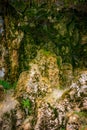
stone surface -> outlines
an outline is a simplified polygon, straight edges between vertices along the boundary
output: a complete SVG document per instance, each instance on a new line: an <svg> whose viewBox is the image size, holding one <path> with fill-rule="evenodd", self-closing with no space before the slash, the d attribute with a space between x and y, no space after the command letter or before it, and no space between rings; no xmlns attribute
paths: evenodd
<svg viewBox="0 0 87 130"><path fill-rule="evenodd" d="M59 8L53 7L48 9L43 6L36 8L27 8L25 12L24 20L20 14L20 9L12 10L12 14L11 13L10 10L7 10L7 15L4 16L4 22L1 16L0 19L0 79L5 79L13 84L14 82L18 80L17 87L15 93L10 90L5 92L2 85L0 87L0 130L46 130L60 130L67 129L65 130L87 129L87 83L87 70L82 72L81 69L87 68L87 27L85 21L87 21L87 18L85 14L81 12L81 13L73 9L67 9L59 10ZM77 74L73 72L76 67ZM45 15L40 14L42 11ZM5 25L5 31L3 25ZM3 35L3 29L5 32ZM32 12L32 15L29 13Z"/></svg>
<svg viewBox="0 0 87 130"><path fill-rule="evenodd" d="M5 75L5 69L3 67L0 71L0 79L3 79Z"/></svg>
<svg viewBox="0 0 87 130"><path fill-rule="evenodd" d="M82 110L86 110L87 107L86 102L86 92L87 88L86 83L87 77L86 79L87 73L86 71L81 72L77 78L72 82L71 86L64 90L59 90L58 86L59 84L59 77L58 79L59 71L56 62L56 57L53 55L51 55L47 54L47 51L44 55L44 52L41 50L38 54L36 58L30 65L30 70L28 71L23 72L20 76L17 88L17 92L16 95L18 99L25 99L29 98L32 102L33 103L33 107L32 110L33 110L32 114L31 114L35 121L35 123L32 128L32 122L31 120L29 125L29 123L24 123L23 128L27 129L28 126L30 128L28 129L41 130L45 129L48 130L56 130L56 129L60 130L64 128L66 128L66 130L73 130L80 129L80 127L84 127L84 123L81 124L82 120L86 118L85 116L85 112ZM85 124L87 124L87 120L85 120Z"/></svg>
<svg viewBox="0 0 87 130"><path fill-rule="evenodd" d="M57 64L56 56L54 55L50 55L49 52L45 52L49 54L44 54L46 53L42 50L41 50L34 61L30 64L30 70L28 71L23 72L20 76L19 81L17 87L17 91L18 95L22 96L25 90L28 94L29 93L33 92L32 93L42 97L43 96L47 94L45 93L49 93L53 91L53 89L57 89L59 86L59 76L58 78L59 70ZM23 81L24 79L24 83Z"/></svg>
<svg viewBox="0 0 87 130"><path fill-rule="evenodd" d="M8 130L19 130L59 130L63 129L70 130L80 130L81 128L85 128L86 130L87 122L87 71L84 71L80 72L78 76L76 76L71 85L66 89L66 87L62 91L59 87L59 71L56 60L56 56L53 54L48 53L50 52L44 52L44 50L40 50L42 51L39 51L37 56L30 65L30 70L22 72L18 81L17 87L15 92L13 95L13 91L8 91L7 95L5 95L5 100L1 101L0 104L0 129L3 130L3 129Z"/></svg>
<svg viewBox="0 0 87 130"><path fill-rule="evenodd" d="M2 98L5 100L1 101L0 102L0 130L12 130L14 126L15 129L15 119L16 119L14 115L16 108L18 104L18 102L13 96L14 93L13 90L11 90L6 93L4 93L4 97Z"/></svg>

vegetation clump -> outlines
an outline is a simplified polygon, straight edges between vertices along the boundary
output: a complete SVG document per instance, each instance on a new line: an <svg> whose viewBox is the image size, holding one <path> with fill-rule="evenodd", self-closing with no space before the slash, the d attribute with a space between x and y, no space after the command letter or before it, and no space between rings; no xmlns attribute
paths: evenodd
<svg viewBox="0 0 87 130"><path fill-rule="evenodd" d="M12 89L13 88L14 90L15 86L16 88L17 82L13 82L15 83L11 84L8 82L4 80L0 80L0 85L2 85L3 86L5 90Z"/></svg>
<svg viewBox="0 0 87 130"><path fill-rule="evenodd" d="M29 114L29 116L32 112L32 103L30 99L23 99L21 103L23 109L25 110L26 114Z"/></svg>

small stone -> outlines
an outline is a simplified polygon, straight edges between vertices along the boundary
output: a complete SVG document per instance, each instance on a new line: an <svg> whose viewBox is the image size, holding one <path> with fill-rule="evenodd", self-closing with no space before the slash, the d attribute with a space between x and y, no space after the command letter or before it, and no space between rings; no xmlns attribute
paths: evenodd
<svg viewBox="0 0 87 130"><path fill-rule="evenodd" d="M19 109L16 114L17 118L17 119L21 119L23 116L23 114Z"/></svg>
<svg viewBox="0 0 87 130"><path fill-rule="evenodd" d="M5 75L5 69L3 68L1 69L0 70L0 78L3 78Z"/></svg>
<svg viewBox="0 0 87 130"><path fill-rule="evenodd" d="M75 130L79 129L79 124L80 126L79 119L78 115L75 114L70 116L66 126L66 130Z"/></svg>
<svg viewBox="0 0 87 130"><path fill-rule="evenodd" d="M25 124L23 128L25 129L23 130L31 130L31 126L30 123L26 123L28 124Z"/></svg>
<svg viewBox="0 0 87 130"><path fill-rule="evenodd" d="M32 120L32 116L31 116L26 119L24 120L26 121L24 121L22 126L23 130L31 130L31 123L30 123Z"/></svg>

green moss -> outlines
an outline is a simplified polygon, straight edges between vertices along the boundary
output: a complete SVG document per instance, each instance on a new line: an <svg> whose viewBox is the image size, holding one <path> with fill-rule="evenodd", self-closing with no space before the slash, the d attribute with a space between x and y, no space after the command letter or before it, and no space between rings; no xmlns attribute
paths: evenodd
<svg viewBox="0 0 87 130"><path fill-rule="evenodd" d="M62 60L61 56L58 56L57 59L57 63L59 68L61 69L62 65Z"/></svg>
<svg viewBox="0 0 87 130"><path fill-rule="evenodd" d="M19 67L17 75L12 79L16 80L21 72L29 69L29 63L36 57L37 53L40 49L42 49L42 53L47 56L52 55L54 55L51 53L53 53L58 56L57 63L60 70L62 63L68 63L72 64L73 68L80 67L87 67L87 57L86 44L79 44L85 42L87 42L87 38L83 37L84 35L86 36L87 29L86 20L87 22L87 17L85 17L81 12L81 17L78 12L72 9L63 9L59 11L58 11L56 6L51 5L49 9L45 3L44 5L37 7L34 6L33 8L26 8L22 18L22 14L18 20L14 17L8 16L9 21L8 23L7 32L6 38L11 41L17 36L15 34L16 30L20 30L23 32L24 36L20 44L20 49L19 47L18 54L19 58L18 61ZM18 11L21 14L29 2L28 3L21 1L15 1L17 2L12 2L13 8L14 6L17 10L16 15ZM9 61L8 66L8 70L10 70L9 78L13 77L12 76L11 69L10 57L9 55L7 62ZM10 52L12 44L11 46L8 41L7 49L8 47L8 52ZM67 78L63 77L63 81L66 82Z"/></svg>
<svg viewBox="0 0 87 130"><path fill-rule="evenodd" d="M79 117L83 117L87 118L87 111L81 111L79 112L75 111L74 113L78 115Z"/></svg>
<svg viewBox="0 0 87 130"><path fill-rule="evenodd" d="M48 56L52 53L50 51L44 50L40 50L40 54L41 53L44 55Z"/></svg>
<svg viewBox="0 0 87 130"><path fill-rule="evenodd" d="M17 81L16 81L12 84L12 88L14 88L15 89L17 85Z"/></svg>

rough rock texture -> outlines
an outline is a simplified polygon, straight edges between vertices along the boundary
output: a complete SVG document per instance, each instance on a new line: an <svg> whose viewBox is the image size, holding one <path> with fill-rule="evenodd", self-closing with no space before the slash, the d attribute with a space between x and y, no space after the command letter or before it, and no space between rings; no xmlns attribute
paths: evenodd
<svg viewBox="0 0 87 130"><path fill-rule="evenodd" d="M43 99L40 105L40 108L38 110L37 121L35 126L35 130L44 130L42 129L49 130L60 130L64 128L64 129L69 130L78 130L82 128L83 128L87 129L87 107L86 103L87 97L87 73L84 72L77 81L70 86L70 89L65 92L60 99L56 99L58 100L53 102L47 100L47 96L45 101L44 103ZM84 118L84 123L83 121Z"/></svg>
<svg viewBox="0 0 87 130"><path fill-rule="evenodd" d="M59 87L59 70L57 65L56 56L52 54L49 53L51 52L44 52L42 49L38 54L37 56L30 65L30 70L25 72L21 73L20 77L18 81L17 87L14 95L12 94L11 96L12 91L6 95L8 96L4 99L6 100L1 101L0 110L0 130L78 130L87 129L87 71L83 71L79 73L77 77L73 80L71 85L66 89L65 87L65 90L60 90Z"/></svg>
<svg viewBox="0 0 87 130"><path fill-rule="evenodd" d="M17 91L16 96L21 103L23 99L24 100L29 99L32 103L32 110L26 106L26 108L24 108L25 115L25 119L24 121L22 120L23 123L22 123L21 127L18 128L22 129L23 128L25 130L27 129L32 130L32 129L37 130L59 130L63 129L70 130L77 130L83 128L87 128L87 121L86 117L87 105L86 106L87 98L87 72L85 71L81 72L77 77L70 87L70 88L63 90L59 90L58 87L59 83L59 79L58 77L59 71L56 62L56 57L53 55L49 55L49 53L41 51L33 62L30 66L30 71L23 72L20 77L19 80L17 87ZM83 123L83 119L85 120ZM29 115L29 117L26 116Z"/></svg>
<svg viewBox="0 0 87 130"><path fill-rule="evenodd" d="M35 60L33 60L33 61L30 65L30 70L28 71L23 72L20 76L18 84L17 91L18 95L23 92L23 90L29 93L32 91L33 93L38 94L40 94L36 96L44 96L44 94L51 92L53 89L58 88L59 84L59 78L58 73L59 75L59 70L58 68L56 56L47 51L46 53L44 50L41 50L37 56ZM23 79L25 78L25 80ZM20 85L21 83L21 87ZM23 81L24 80L24 83ZM22 87L23 86L25 87ZM22 92L21 91L22 89Z"/></svg>
<svg viewBox="0 0 87 130"><path fill-rule="evenodd" d="M58 77L59 72L57 63L56 56L47 51L47 52L43 50L41 50L38 54L34 61L30 64L30 70L28 71L26 71L21 74L18 82L16 92L17 90L16 96L20 101L21 103L24 99L26 101L27 99L31 101L32 103L32 109L31 114L30 113L28 108L24 108L26 115L29 114L32 115L34 119L33 119L35 123L37 112L38 108L39 106L40 108L40 102L42 102L42 99L47 100L43 98L47 97L45 96L50 94L48 93L52 93L53 90L55 94L55 91L58 91L59 83L59 75ZM53 93L54 99L55 97Z"/></svg>
<svg viewBox="0 0 87 130"><path fill-rule="evenodd" d="M17 80L18 76L19 60L18 62L19 58L19 52L20 44L24 34L22 34L24 33L17 28L15 28L15 21L13 17L12 21L10 15L8 19L8 16L5 16L4 21L3 21L5 25L4 25L5 27L4 31L1 36L1 33L0 36L0 79L6 79L11 81L14 82Z"/></svg>
<svg viewBox="0 0 87 130"><path fill-rule="evenodd" d="M1 98L1 95L5 94L4 95L2 101L1 99L0 101L0 130L13 130L11 129L15 128L15 118L16 120L15 115L16 108L19 103L18 102L13 96L14 93L13 90L11 90L6 93L3 92L3 93L0 93L0 100ZM0 91L1 92L1 89Z"/></svg>
<svg viewBox="0 0 87 130"><path fill-rule="evenodd" d="M10 8L6 9L7 13L4 17L4 22L1 16L0 19L0 78L1 82L5 80L13 84L17 79L18 81L17 87L15 93L11 90L6 93L4 90L5 86L0 85L0 130L65 130L78 130L87 129L87 82L87 71L80 72L80 70L76 72L73 77L73 72L74 68L81 68L79 69L87 68L87 23L86 25L87 18L87 14L78 12L77 10L71 9L64 9L59 11L59 9L53 6L49 8L44 4L44 5L38 8L36 7L33 8L21 8L18 14L15 9L11 9L12 13L11 14ZM24 12L23 16L19 13ZM25 9L27 11L21 11Z"/></svg>
<svg viewBox="0 0 87 130"><path fill-rule="evenodd" d="M27 8L26 12L24 17L23 17L19 15L18 17L17 11L16 13L14 9L10 15L8 13L4 18L4 23L5 25L3 38L1 35L0 38L0 67L0 77L5 77L6 80L8 80L13 83L14 82L18 80L19 76L19 74L25 70L29 70L29 62L37 56L37 52L41 49L49 50L50 51L56 55L57 57L61 57L63 65L65 68L63 68L62 76L61 76L64 82L66 82L66 81L70 84L72 80L72 78L68 77L67 78L67 73L65 72L66 65L67 63L72 66L75 67L87 67L87 38L87 28L86 24L87 18L84 13L79 14L79 12L75 10L71 9L68 10L64 9L60 11L57 10L59 9L55 7L49 8L49 12L48 14L48 9L44 4L43 8L44 16L42 15L41 8L34 8L33 10L29 8ZM68 66L71 71L68 75L72 75L72 67ZM32 21L32 15L27 12L33 12L31 13L34 14ZM38 15L40 16L37 21L36 19ZM4 73L3 74L2 69L5 69ZM60 62L59 61L59 66L61 66ZM64 73L66 73L64 77L63 75ZM47 17L45 19L44 15L45 16ZM10 13L11 11L7 12ZM11 15L16 14L13 16ZM66 85L66 84L67 83L63 84Z"/></svg>

